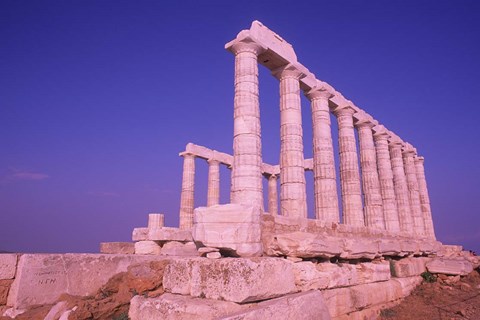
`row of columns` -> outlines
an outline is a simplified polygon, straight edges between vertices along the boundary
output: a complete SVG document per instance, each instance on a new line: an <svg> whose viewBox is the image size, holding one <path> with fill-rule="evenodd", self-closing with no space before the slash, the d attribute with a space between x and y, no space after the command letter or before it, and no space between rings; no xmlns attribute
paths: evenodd
<svg viewBox="0 0 480 320"><path fill-rule="evenodd" d="M329 103L332 94L322 87L316 87L305 93L311 102L313 127L313 159L315 208L316 218L329 222L339 222L338 200L330 121L330 111L337 117L338 125L341 195L343 211L343 223L358 226L367 226L394 231L404 231L420 236L434 237L431 213L422 160L417 156L413 147L392 136L387 130L381 130L376 122L349 104L338 106L331 110ZM262 175L260 114L258 95L258 55L267 50L247 36L234 42L230 48L235 55L234 141L234 159L231 194L233 203L248 204L263 207ZM302 122L300 98L300 80L307 75L297 65L287 64L271 72L279 80L280 100L280 211L282 215L307 218ZM354 128L358 130L362 179L360 177L359 159Z"/></svg>

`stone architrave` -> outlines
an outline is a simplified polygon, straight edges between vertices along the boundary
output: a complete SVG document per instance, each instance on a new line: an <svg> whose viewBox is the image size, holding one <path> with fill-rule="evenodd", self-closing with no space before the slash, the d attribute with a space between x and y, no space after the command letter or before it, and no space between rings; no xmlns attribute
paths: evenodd
<svg viewBox="0 0 480 320"><path fill-rule="evenodd" d="M285 216L307 218L306 187L303 147L303 136L301 106L300 93L300 85L299 80L306 75L294 65L290 64L271 71L280 81L280 137L281 141L280 162L280 196L281 214Z"/></svg>
<svg viewBox="0 0 480 320"><path fill-rule="evenodd" d="M307 98L311 100L313 131L313 161L314 183L315 209L316 218L326 222L339 222L339 213L337 187L333 146L331 131L330 113L328 101L332 94L320 86L311 90L306 93Z"/></svg>
<svg viewBox="0 0 480 320"><path fill-rule="evenodd" d="M400 227L401 231L409 233L414 233L413 218L411 214L409 197L407 184L402 155L402 142L393 138L391 138L389 145L392 167L394 184Z"/></svg>
<svg viewBox="0 0 480 320"><path fill-rule="evenodd" d="M277 182L277 175L273 174L269 176L268 181L268 212L273 215L278 215L278 203Z"/></svg>
<svg viewBox="0 0 480 320"><path fill-rule="evenodd" d="M363 226L365 225L362 203L360 176L358 162L358 158L353 121L353 115L355 111L352 107L347 105L337 107L334 111L335 116L337 117L339 134L340 177L342 197L343 217L343 223L350 225Z"/></svg>
<svg viewBox="0 0 480 320"><path fill-rule="evenodd" d="M385 132L381 126L373 127L375 133L374 138L376 146L377 162L379 179L382 196L384 217L386 229L395 232L400 232L400 227L397 207L394 187L392 167L388 145L388 139L389 135Z"/></svg>
<svg viewBox="0 0 480 320"><path fill-rule="evenodd" d="M180 212L179 225L180 229L190 229L193 225L194 196L195 174L195 155L188 153L184 152L179 155L184 157L183 175L182 182L182 186L180 202Z"/></svg>
<svg viewBox="0 0 480 320"><path fill-rule="evenodd" d="M385 229L385 223L383 211L383 204L380 186L376 156L376 151L374 142L372 128L376 125L373 121L362 115L357 113L353 116L357 119L356 125L359 137L360 162L362 173L362 181L364 196L364 210L366 225L374 228Z"/></svg>
<svg viewBox="0 0 480 320"><path fill-rule="evenodd" d="M414 159L416 153L414 149L411 145L407 144L404 148L402 152L407 183L410 202L411 212L413 218L413 222L415 234L419 236L425 236L425 224L422 211L420 204L419 190Z"/></svg>
<svg viewBox="0 0 480 320"><path fill-rule="evenodd" d="M231 182L231 202L236 204L251 205L259 207L263 210L262 168L260 111L259 102L258 75L258 55L266 49L257 43L248 35L240 33L236 39L226 44L226 49L230 50L235 56L235 70L234 119L233 160Z"/></svg>
<svg viewBox="0 0 480 320"><path fill-rule="evenodd" d="M434 229L429 196L428 191L425 174L424 165L424 158L417 156L415 159L415 165L419 190L421 207L425 224L425 231L428 238L436 239Z"/></svg>
<svg viewBox="0 0 480 320"><path fill-rule="evenodd" d="M209 168L208 173L207 202L207 206L211 206L219 204L220 196L220 161L213 159L208 159Z"/></svg>

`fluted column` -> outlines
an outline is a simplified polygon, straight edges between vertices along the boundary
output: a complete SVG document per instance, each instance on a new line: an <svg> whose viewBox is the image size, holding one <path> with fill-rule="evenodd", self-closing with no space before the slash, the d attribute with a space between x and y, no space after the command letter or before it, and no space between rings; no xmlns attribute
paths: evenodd
<svg viewBox="0 0 480 320"><path fill-rule="evenodd" d="M411 214L409 197L407 184L402 156L402 146L401 142L395 141L391 141L389 144L392 167L394 182L395 195L397 203L397 207L399 216L400 227L401 231L402 231L414 234L413 218Z"/></svg>
<svg viewBox="0 0 480 320"><path fill-rule="evenodd" d="M193 225L194 196L195 163L195 155L185 152L180 154L184 159L183 171L182 186L180 202L180 218L179 225L180 229L190 229Z"/></svg>
<svg viewBox="0 0 480 320"><path fill-rule="evenodd" d="M322 88L314 88L305 94L311 102L312 116L313 142L313 162L314 184L315 210L316 218L327 222L339 222L339 212L334 155L331 131L330 111L328 101L333 95Z"/></svg>
<svg viewBox="0 0 480 320"><path fill-rule="evenodd" d="M374 142L372 129L376 124L372 122L364 119L359 119L356 123L359 136L360 161L362 176L362 182L364 197L364 213L367 226L380 229L385 229L385 222L383 214L383 204L379 180L375 146Z"/></svg>
<svg viewBox="0 0 480 320"><path fill-rule="evenodd" d="M303 139L302 121L299 79L305 75L292 65L288 65L273 71L273 74L280 80L280 137L281 141L280 156L280 197L281 213L286 216L307 218L306 190L306 184L304 168Z"/></svg>
<svg viewBox="0 0 480 320"><path fill-rule="evenodd" d="M413 219L414 230L416 235L421 236L425 236L425 224L422 211L420 204L419 190L414 159L415 154L415 150L411 147L407 145L402 152L406 176L409 195L411 212Z"/></svg>
<svg viewBox="0 0 480 320"><path fill-rule="evenodd" d="M278 205L277 184L277 176L273 174L269 176L268 181L268 212L273 215L278 215Z"/></svg>
<svg viewBox="0 0 480 320"><path fill-rule="evenodd" d="M338 120L339 139L340 176L342 197L343 217L343 222L350 225L365 226L362 204L360 178L358 163L358 158L353 121L354 109L349 106L343 106L335 108L334 113Z"/></svg>
<svg viewBox="0 0 480 320"><path fill-rule="evenodd" d="M424 165L424 158L417 156L415 159L415 165L419 189L420 201L421 206L424 220L425 224L425 232L427 236L432 239L436 239L434 229L429 196L428 191L425 174Z"/></svg>
<svg viewBox="0 0 480 320"><path fill-rule="evenodd" d="M231 203L253 205L263 209L262 173L261 169L262 163L262 155L259 100L258 77L258 65L257 56L265 49L248 38L238 39L226 45L235 55L235 83L234 106L234 128L233 151L233 162L231 184Z"/></svg>
<svg viewBox="0 0 480 320"><path fill-rule="evenodd" d="M379 127L374 127L375 132L374 137L376 148L377 162L380 186L382 196L384 217L386 229L390 231L396 232L400 231L400 227L394 187L392 167L387 140L389 136L385 131L375 130Z"/></svg>
<svg viewBox="0 0 480 320"><path fill-rule="evenodd" d="M208 159L209 168L208 172L207 201L207 206L211 206L219 204L220 194L220 161L213 159Z"/></svg>

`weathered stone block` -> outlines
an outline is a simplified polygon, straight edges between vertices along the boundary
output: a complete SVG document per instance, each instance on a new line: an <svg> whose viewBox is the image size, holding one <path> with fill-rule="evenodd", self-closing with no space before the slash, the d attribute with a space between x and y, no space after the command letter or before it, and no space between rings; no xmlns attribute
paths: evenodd
<svg viewBox="0 0 480 320"><path fill-rule="evenodd" d="M0 280L0 305L6 305L7 303L8 292L9 292L13 280L9 279L4 279L6 280ZM1 317L1 313L0 315Z"/></svg>
<svg viewBox="0 0 480 320"><path fill-rule="evenodd" d="M135 252L135 244L132 242L104 242L100 243L100 253L107 254L134 254Z"/></svg>
<svg viewBox="0 0 480 320"><path fill-rule="evenodd" d="M159 255L161 251L161 245L158 243L154 241L144 240L146 241L141 241L135 242L135 254L144 255Z"/></svg>
<svg viewBox="0 0 480 320"><path fill-rule="evenodd" d="M298 290L303 291L308 291L314 289L324 289L328 287L330 280L330 273L326 272L322 272L318 270L315 264L311 262L306 261L304 262L293 263L293 267L295 278L295 284Z"/></svg>
<svg viewBox="0 0 480 320"><path fill-rule="evenodd" d="M132 320L159 319L172 320L213 319L217 319L222 316L241 310L243 307L235 303L231 302L206 299L202 299L166 293L157 298L147 298L138 295L132 298L130 302L129 317Z"/></svg>
<svg viewBox="0 0 480 320"><path fill-rule="evenodd" d="M471 262L465 259L461 258L435 258L426 264L426 267L430 273L438 273L452 275L466 275L473 271L473 266Z"/></svg>
<svg viewBox="0 0 480 320"><path fill-rule="evenodd" d="M171 241L164 244L160 251L161 256L162 255L173 256L188 256L193 257L198 256L200 255L194 243L193 242L189 242L185 243L175 241Z"/></svg>
<svg viewBox="0 0 480 320"><path fill-rule="evenodd" d="M403 278L407 277L418 276L426 271L426 263L431 260L430 258L420 257L412 257L408 258L404 258L400 260L396 261L397 260L391 260L392 269L394 277Z"/></svg>
<svg viewBox="0 0 480 320"><path fill-rule="evenodd" d="M16 269L17 263L17 254L0 254L0 280L3 279L13 279L15 276Z"/></svg>
<svg viewBox="0 0 480 320"><path fill-rule="evenodd" d="M353 237L344 239L343 251L340 256L346 259L359 259L364 258L369 259L373 259L378 256L379 256L379 252L378 239L373 238L371 239L357 238Z"/></svg>
<svg viewBox="0 0 480 320"><path fill-rule="evenodd" d="M322 294L318 291L317 290L294 294L262 302L244 311L242 311L220 318L222 320L246 320L269 319L309 320L327 320L331 319L329 312L325 304Z"/></svg>
<svg viewBox="0 0 480 320"><path fill-rule="evenodd" d="M185 230L177 228L165 227L160 228L135 228L132 233L132 241L146 241L148 240L153 241L170 241L191 242L193 239L191 234L191 230Z"/></svg>
<svg viewBox="0 0 480 320"><path fill-rule="evenodd" d="M202 258L194 259L180 259L173 261L166 268L163 283L165 291L178 294L189 295L196 297L205 297L209 299L225 300L240 303L269 299L295 292L295 279L292 267L292 263L281 259L269 258L234 259L230 258L214 260Z"/></svg>
<svg viewBox="0 0 480 320"><path fill-rule="evenodd" d="M268 255L281 255L306 258L320 257L329 258L340 255L343 251L343 243L339 239L305 232L291 232L293 233L278 234L273 237L272 238L266 250Z"/></svg>

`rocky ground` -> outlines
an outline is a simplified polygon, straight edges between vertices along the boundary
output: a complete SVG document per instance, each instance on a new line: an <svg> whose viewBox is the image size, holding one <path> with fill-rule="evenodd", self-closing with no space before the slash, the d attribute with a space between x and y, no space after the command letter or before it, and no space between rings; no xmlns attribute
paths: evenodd
<svg viewBox="0 0 480 320"><path fill-rule="evenodd" d="M480 319L480 269L477 269L465 277L440 275L430 277L431 283L425 281L408 297L398 306L388 309L382 310L380 319L385 320L437 320L467 319L476 320Z"/></svg>

